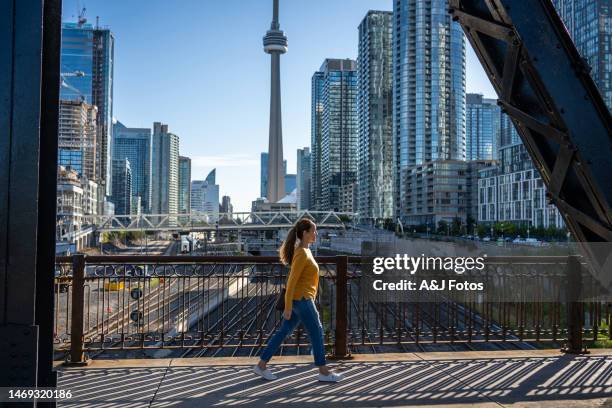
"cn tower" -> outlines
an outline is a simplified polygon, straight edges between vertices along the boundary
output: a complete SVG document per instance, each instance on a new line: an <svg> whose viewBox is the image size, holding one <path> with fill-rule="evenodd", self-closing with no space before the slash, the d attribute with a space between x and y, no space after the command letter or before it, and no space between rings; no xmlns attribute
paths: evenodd
<svg viewBox="0 0 612 408"><path fill-rule="evenodd" d="M287 39L284 34L280 29L278 20L279 0L273 0L273 19L270 27L263 39L264 51L271 55L271 82L270 105L269 140L268 159L268 175L267 196L268 202L277 202L285 196L282 135L281 104L280 81L280 55L287 52Z"/></svg>

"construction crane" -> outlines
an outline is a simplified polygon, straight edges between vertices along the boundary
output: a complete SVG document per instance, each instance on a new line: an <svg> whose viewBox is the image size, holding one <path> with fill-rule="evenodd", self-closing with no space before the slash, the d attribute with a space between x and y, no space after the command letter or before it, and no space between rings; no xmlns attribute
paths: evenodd
<svg viewBox="0 0 612 408"><path fill-rule="evenodd" d="M85 24L86 24L87 20L85 16L86 12L86 8L84 6L81 10L80 3L80 1L77 0L77 6L78 22L78 26L81 27Z"/></svg>

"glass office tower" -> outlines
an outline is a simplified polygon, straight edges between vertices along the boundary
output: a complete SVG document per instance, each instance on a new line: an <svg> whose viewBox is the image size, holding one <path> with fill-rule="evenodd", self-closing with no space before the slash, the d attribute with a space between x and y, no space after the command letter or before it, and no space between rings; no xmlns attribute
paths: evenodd
<svg viewBox="0 0 612 408"><path fill-rule="evenodd" d="M312 80L314 92L312 96L313 127L311 135L314 161L313 184L315 184L315 209L338 211L342 206L340 199L340 190L342 186L356 182L357 174L358 127L356 99L357 95L357 82L356 61L348 59L326 59L318 72L314 74Z"/></svg>
<svg viewBox="0 0 612 408"><path fill-rule="evenodd" d="M407 192L406 178L409 167L435 160L465 160L465 37L459 24L450 19L447 0L394 0L393 31L393 92L394 108L393 117L395 205L396 215L402 218L405 214L401 203Z"/></svg>
<svg viewBox="0 0 612 408"><path fill-rule="evenodd" d="M178 188L179 192L178 201L178 209L179 213L184 214L189 214L191 205L190 206L191 188L191 159L188 157L179 156L179 184Z"/></svg>
<svg viewBox="0 0 612 408"><path fill-rule="evenodd" d="M122 159L113 159L112 164L112 169L114 180L112 192L111 201L115 206L115 215L130 215L132 208L132 175L130 163L126 157Z"/></svg>
<svg viewBox="0 0 612 408"><path fill-rule="evenodd" d="M105 186L106 195L111 195L111 185L112 181L111 164L113 101L114 37L110 30L94 27L90 24L74 23L62 23L62 37L60 71L61 79L60 100L81 101L97 106L97 141L96 156L98 181Z"/></svg>
<svg viewBox="0 0 612 408"><path fill-rule="evenodd" d="M392 29L393 13L388 11L369 11L358 27L359 41L357 65L358 81L358 94L357 99L359 122L359 143L357 208L361 216L374 219L391 218L393 214L393 183L392 96Z"/></svg>
<svg viewBox="0 0 612 408"><path fill-rule="evenodd" d="M133 196L140 197L141 203L141 210L146 213L150 212L151 192L151 160L152 140L151 129L147 128L128 128L118 120L113 126L113 143L112 158L119 159L127 158L130 163L132 175L132 180Z"/></svg>

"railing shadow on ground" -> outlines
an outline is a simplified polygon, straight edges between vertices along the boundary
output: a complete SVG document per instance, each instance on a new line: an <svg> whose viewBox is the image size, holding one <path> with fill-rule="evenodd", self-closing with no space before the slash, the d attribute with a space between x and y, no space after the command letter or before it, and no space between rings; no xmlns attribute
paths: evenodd
<svg viewBox="0 0 612 408"><path fill-rule="evenodd" d="M510 404L520 402L557 402L554 406L570 406L581 401L612 398L612 356L587 356L563 355L556 357L540 357L362 362L344 362L336 366L346 376L342 382L335 384L317 382L312 365L299 363L293 364L280 363L270 366L281 379L271 382L265 382L251 372L251 366L130 368L71 370L61 372L59 384L62 388L71 389L73 394L72 402L62 402L57 406L110 407L124 407L149 405L154 407L217 406L243 405L254 406L298 405L312 407L345 406L355 407L378 406L403 406L467 404Z"/></svg>

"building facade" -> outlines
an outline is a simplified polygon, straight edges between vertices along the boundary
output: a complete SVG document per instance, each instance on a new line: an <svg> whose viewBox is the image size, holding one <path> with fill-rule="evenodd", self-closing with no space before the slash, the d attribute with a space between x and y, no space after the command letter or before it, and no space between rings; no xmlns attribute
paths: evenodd
<svg viewBox="0 0 612 408"><path fill-rule="evenodd" d="M565 25L569 33L582 57L586 59L591 69L590 73L609 109L612 110L612 5L609 0L553 0L553 3Z"/></svg>
<svg viewBox="0 0 612 408"><path fill-rule="evenodd" d="M435 160L465 160L465 38L460 25L452 20L448 12L448 0L398 0L394 2L393 29L393 122L395 194L394 207L396 216L403 220L409 216L404 204L409 193L406 183L412 167L419 166Z"/></svg>
<svg viewBox="0 0 612 408"><path fill-rule="evenodd" d="M489 169L483 170L478 181L478 222L488 224L500 222L509 222L520 226L565 228L561 215L555 206L547 202L546 195L546 187L522 143L502 147L499 151L499 166Z"/></svg>
<svg viewBox="0 0 612 408"><path fill-rule="evenodd" d="M233 212L233 206L231 203L231 197L226 195L222 197L221 205L220 209L221 213L228 214L232 214Z"/></svg>
<svg viewBox="0 0 612 408"><path fill-rule="evenodd" d="M97 106L81 101L60 100L59 109L58 148L58 164L68 169L75 170L79 175L93 181L98 181L98 176L96 162L97 132Z"/></svg>
<svg viewBox="0 0 612 408"><path fill-rule="evenodd" d="M150 212L151 195L152 137L150 128L128 128L118 120L113 126L113 144L112 155L113 159L122 159L126 158L129 160L132 174L132 193L135 198L134 201L141 203L140 210L146 213Z"/></svg>
<svg viewBox="0 0 612 408"><path fill-rule="evenodd" d="M295 189L296 191L297 183L297 175L295 174L285 174L285 195L291 194Z"/></svg>
<svg viewBox="0 0 612 408"><path fill-rule="evenodd" d="M151 172L152 186L151 214L177 214L178 210L179 158L179 137L172 133L168 132L168 125L155 122L153 127L152 148L152 168Z"/></svg>
<svg viewBox="0 0 612 408"><path fill-rule="evenodd" d="M496 160L501 137L501 117L502 113L495 99L483 98L482 94L474 94L468 93L466 96L466 160Z"/></svg>
<svg viewBox="0 0 612 408"><path fill-rule="evenodd" d="M191 183L191 214L207 215L210 222L214 222L218 220L220 207L219 198L219 185L216 184L216 169L213 169L207 176L205 180L193 180Z"/></svg>
<svg viewBox="0 0 612 408"><path fill-rule="evenodd" d="M314 167L313 178L313 185L315 189L313 196L317 210L340 210L340 190L342 186L356 182L357 174L358 127L356 99L357 95L357 82L356 61L348 59L326 59L318 72L312 76L313 89L320 93L312 95L312 111L315 116L312 120L315 125L312 129L312 142ZM315 172L320 181L314 181Z"/></svg>
<svg viewBox="0 0 612 408"><path fill-rule="evenodd" d="M113 159L112 164L112 170L114 182L113 184L111 200L115 206L115 215L129 215L132 211L132 173L129 159L125 158L123 159Z"/></svg>
<svg viewBox="0 0 612 408"><path fill-rule="evenodd" d="M496 161L481 160L477 161L449 160L427 161L422 165L412 167L406 176L407 193L405 199L405 216L402 222L408 225L427 225L434 230L440 221L451 222L458 218L463 224L467 224L468 218L477 220L478 184L479 171L494 166Z"/></svg>
<svg viewBox="0 0 612 408"><path fill-rule="evenodd" d="M302 149L297 149L297 175L296 184L297 206L298 210L306 210L310 209L311 185L311 155L309 146Z"/></svg>
<svg viewBox="0 0 612 408"><path fill-rule="evenodd" d="M358 93L357 100L359 124L358 177L357 193L359 204L354 208L363 217L376 219L391 218L393 214L393 149L392 128L393 122L392 73L392 43L393 13L386 11L369 11L358 27L359 40L357 66L358 80Z"/></svg>
<svg viewBox="0 0 612 408"><path fill-rule="evenodd" d="M186 214L190 213L191 203L190 205L191 195L191 160L189 157L179 156L179 185L178 189L179 193L178 200L178 212L182 214Z"/></svg>
<svg viewBox="0 0 612 408"><path fill-rule="evenodd" d="M95 27L89 24L77 23L63 23L60 65L61 84L60 93L60 100L83 101L97 107L96 172L101 183L104 187L107 195L111 195L111 164L113 100L114 62L114 37L110 29Z"/></svg>

